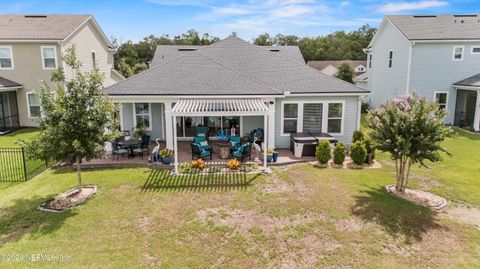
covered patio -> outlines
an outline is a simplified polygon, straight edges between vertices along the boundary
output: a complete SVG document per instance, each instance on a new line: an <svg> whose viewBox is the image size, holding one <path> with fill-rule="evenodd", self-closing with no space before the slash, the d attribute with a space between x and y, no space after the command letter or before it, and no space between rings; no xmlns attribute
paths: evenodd
<svg viewBox="0 0 480 269"><path fill-rule="evenodd" d="M480 74L478 74L457 82L452 85L456 90L456 97L455 112L454 123L456 126L472 128L476 132L480 131Z"/></svg>
<svg viewBox="0 0 480 269"><path fill-rule="evenodd" d="M166 148L171 148L174 152L174 172L178 173L179 164L181 163L180 153L189 152L190 142L186 143L188 148L183 148L179 146L177 130L177 117L203 117L226 116L263 116L264 120L263 129L264 131L263 136L264 140L261 144L261 150L263 154L263 170L268 173L267 160L267 145L272 144L268 142L269 136L269 132L274 130L269 130L269 121L274 121L274 115L270 118L269 108L262 99L258 98L226 99L220 98L211 98L207 99L180 99L175 104L170 111L165 111L166 123ZM212 148L213 152L209 157L213 160L213 154L220 152L220 145L206 139L206 144ZM255 151L252 145L251 156ZM241 134L236 135L241 137ZM236 134L229 134L233 136Z"/></svg>

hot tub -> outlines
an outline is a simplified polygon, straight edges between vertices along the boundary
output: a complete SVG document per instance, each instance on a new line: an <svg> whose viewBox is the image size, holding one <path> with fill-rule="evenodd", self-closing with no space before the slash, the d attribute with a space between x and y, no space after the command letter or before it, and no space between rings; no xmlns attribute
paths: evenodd
<svg viewBox="0 0 480 269"><path fill-rule="evenodd" d="M299 133L292 133L290 136L290 150L294 153L295 157L300 158L304 156L315 156L317 141L321 139L329 140L332 143L336 142L335 138L327 133L315 132L301 132Z"/></svg>

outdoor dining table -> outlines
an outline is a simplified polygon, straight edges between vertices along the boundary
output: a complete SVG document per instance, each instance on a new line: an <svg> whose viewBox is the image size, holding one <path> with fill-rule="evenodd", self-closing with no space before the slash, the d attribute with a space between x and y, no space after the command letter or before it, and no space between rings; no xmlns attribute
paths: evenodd
<svg viewBox="0 0 480 269"><path fill-rule="evenodd" d="M137 139L128 139L130 140L126 140L120 141L116 144L130 148L129 149L129 159L130 157L133 158L134 156L134 148L139 145L140 145L142 141Z"/></svg>

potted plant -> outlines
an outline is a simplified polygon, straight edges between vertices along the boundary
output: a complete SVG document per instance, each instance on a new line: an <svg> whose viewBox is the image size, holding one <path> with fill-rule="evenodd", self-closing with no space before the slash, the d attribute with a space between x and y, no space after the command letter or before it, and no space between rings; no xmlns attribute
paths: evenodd
<svg viewBox="0 0 480 269"><path fill-rule="evenodd" d="M273 158L274 149L272 148L268 148L267 151L267 162L272 162Z"/></svg>
<svg viewBox="0 0 480 269"><path fill-rule="evenodd" d="M272 160L273 162L277 162L279 154L278 151L274 151L272 155Z"/></svg>
<svg viewBox="0 0 480 269"><path fill-rule="evenodd" d="M144 134L146 134L145 129L144 123L141 121L142 122L138 122L138 123L135 130L133 135L136 140L137 138L137 140L141 139Z"/></svg>
<svg viewBox="0 0 480 269"><path fill-rule="evenodd" d="M234 171L238 170L240 167L240 162L236 159L232 159L227 162L227 166L229 170Z"/></svg>
<svg viewBox="0 0 480 269"><path fill-rule="evenodd" d="M169 149L166 148L160 151L160 155L162 162L163 163L168 165L171 164L173 155L173 151Z"/></svg>

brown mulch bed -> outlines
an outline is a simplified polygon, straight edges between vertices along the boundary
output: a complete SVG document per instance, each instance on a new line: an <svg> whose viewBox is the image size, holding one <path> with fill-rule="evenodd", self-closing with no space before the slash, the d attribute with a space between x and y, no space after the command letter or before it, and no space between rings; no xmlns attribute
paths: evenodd
<svg viewBox="0 0 480 269"><path fill-rule="evenodd" d="M84 202L89 198L95 194L97 190L96 186L83 186L82 191L83 192L79 192L77 188L74 188L60 194L51 200L48 201L41 205L39 209L43 211L54 212L61 212L67 209L78 205Z"/></svg>
<svg viewBox="0 0 480 269"><path fill-rule="evenodd" d="M406 189L402 192L400 192L395 189L395 185L389 185L385 187L387 191L398 197L416 204L434 209L441 209L447 205L447 202L445 198L439 196L429 192L418 190L410 189Z"/></svg>
<svg viewBox="0 0 480 269"><path fill-rule="evenodd" d="M312 164L317 167L322 168L327 168L332 167L330 168L345 169L347 168L352 169L365 169L363 168L372 169L377 169L382 168L382 166L377 160L373 160L372 163L368 164L359 165L354 163L350 158L348 158L342 163L344 164L335 164L332 159L326 164L321 164L317 161L315 161L309 162Z"/></svg>

